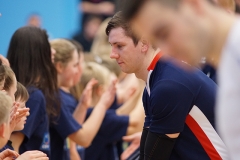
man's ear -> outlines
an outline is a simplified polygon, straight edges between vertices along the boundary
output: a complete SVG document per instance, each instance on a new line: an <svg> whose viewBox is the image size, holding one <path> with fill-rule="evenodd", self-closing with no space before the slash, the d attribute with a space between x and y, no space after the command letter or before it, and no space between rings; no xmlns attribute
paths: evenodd
<svg viewBox="0 0 240 160"><path fill-rule="evenodd" d="M2 123L0 126L0 137L3 138L5 137L6 123Z"/></svg>
<svg viewBox="0 0 240 160"><path fill-rule="evenodd" d="M141 41L141 50L144 54L145 53L148 51L149 47L149 45L150 45L148 40L142 38Z"/></svg>
<svg viewBox="0 0 240 160"><path fill-rule="evenodd" d="M62 73L63 71L64 66L63 65L61 62L57 62L56 64L55 62L55 67L58 73Z"/></svg>

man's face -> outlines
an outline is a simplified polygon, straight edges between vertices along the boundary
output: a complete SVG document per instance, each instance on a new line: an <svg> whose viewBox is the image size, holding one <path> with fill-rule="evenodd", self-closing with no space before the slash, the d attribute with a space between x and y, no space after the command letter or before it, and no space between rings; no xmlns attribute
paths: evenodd
<svg viewBox="0 0 240 160"><path fill-rule="evenodd" d="M137 73L139 69L139 66L141 66L141 62L142 62L141 58L142 58L140 43L139 43L135 46L132 39L129 37L125 35L125 31L120 27L116 28L115 28L110 31L108 40L112 47L110 58L115 59L118 64L123 72L128 73Z"/></svg>
<svg viewBox="0 0 240 160"><path fill-rule="evenodd" d="M143 32L151 37L152 42L156 46L160 48L165 54L168 54L176 58L187 62L194 65L197 65L202 57L209 52L209 42L211 38L209 32L205 29L209 26L207 25L204 20L200 20L198 13L191 5L184 3L180 5L178 9L167 7L156 1L148 1L143 7L140 11L138 15L132 20L132 26L138 33L142 34Z"/></svg>

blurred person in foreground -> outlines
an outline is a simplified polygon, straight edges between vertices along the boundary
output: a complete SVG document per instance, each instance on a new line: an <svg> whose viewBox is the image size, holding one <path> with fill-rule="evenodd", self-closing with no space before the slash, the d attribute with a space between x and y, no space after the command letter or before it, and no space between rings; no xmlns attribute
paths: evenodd
<svg viewBox="0 0 240 160"><path fill-rule="evenodd" d="M204 73L216 83L217 83L217 71L215 67L213 67L208 61L210 60L206 60L205 56L201 62L202 62L201 69ZM236 4L234 0L212 0L214 4L218 6L223 8L224 10L230 14L234 14L236 9Z"/></svg>
<svg viewBox="0 0 240 160"><path fill-rule="evenodd" d="M240 79L240 51L239 49L240 33L239 29L240 25L240 21L239 17L228 13L217 6L213 5L206 0L153 0L147 1L143 0L137 4L139 5L129 4L125 11L127 19L131 19L132 24L139 34L144 30L145 34L149 35L154 43L158 46L165 52L192 65L197 65L201 57L206 56L209 63L218 69L218 83L220 87L218 91L217 108L216 112L218 129L229 150L232 159L239 159L240 155L240 138L239 134L240 130L240 122L235 120L239 118L240 108L239 106L240 102L239 96L240 92L240 87L239 83Z"/></svg>

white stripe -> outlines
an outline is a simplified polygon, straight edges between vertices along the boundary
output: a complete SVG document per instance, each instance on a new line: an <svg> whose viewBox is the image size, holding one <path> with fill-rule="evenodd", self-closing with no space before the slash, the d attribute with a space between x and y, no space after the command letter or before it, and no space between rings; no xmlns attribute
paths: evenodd
<svg viewBox="0 0 240 160"><path fill-rule="evenodd" d="M225 145L220 137L206 117L203 113L197 106L193 106L193 107L189 114L192 116L192 117L198 124L206 135L213 145L215 149L216 149L218 153L222 158L223 160L227 160L230 159L228 155L228 153Z"/></svg>
<svg viewBox="0 0 240 160"><path fill-rule="evenodd" d="M146 88L149 95L150 98L150 89L149 82L151 74L153 71L154 70L150 70L148 74Z"/></svg>

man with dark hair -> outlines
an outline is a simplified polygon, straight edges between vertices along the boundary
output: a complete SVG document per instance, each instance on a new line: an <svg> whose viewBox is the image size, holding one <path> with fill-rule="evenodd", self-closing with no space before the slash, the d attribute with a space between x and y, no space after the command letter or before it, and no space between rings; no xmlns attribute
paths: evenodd
<svg viewBox="0 0 240 160"><path fill-rule="evenodd" d="M135 45L137 45L139 40L135 34L133 32L130 27L129 23L126 23L127 21L128 20L124 17L123 12L119 11L121 12L117 12L114 16L108 23L106 30L106 33L108 37L109 35L110 30L114 29L115 28L120 27L124 29L126 36L127 36L131 37Z"/></svg>
<svg viewBox="0 0 240 160"><path fill-rule="evenodd" d="M239 149L240 147L240 122L235 120L239 118L240 110L239 103L240 105L240 84L239 86L240 78L240 53L239 49L240 33L240 18L228 13L220 8L210 4L207 0L149 0L139 7L137 12L125 12L130 17L132 17L131 21L136 30L140 33L143 31L155 40L153 41L166 52L177 58L184 60L192 65L196 65L199 61L201 57L206 56L208 61L215 67L218 68L218 83L220 87L218 95L218 105L216 111L218 128L224 141L226 144L231 155L231 159L239 159L240 155ZM230 2L232 0L225 0ZM129 7L134 8L135 6Z"/></svg>
<svg viewBox="0 0 240 160"><path fill-rule="evenodd" d="M112 47L111 58L116 60L123 72L128 73L135 73L136 77L140 78L146 82L146 87L143 94L143 103L146 116L140 144L140 160L147 159L156 160L179 159L227 159L227 154L225 146L215 129L214 116L214 104L216 84L200 71L194 68L192 74L176 66L175 63L178 63L185 67L190 67L184 63L176 61L165 55L159 49L155 49L150 41L143 34L135 37L135 33L133 29L119 11L109 22L106 31L110 43Z"/></svg>

